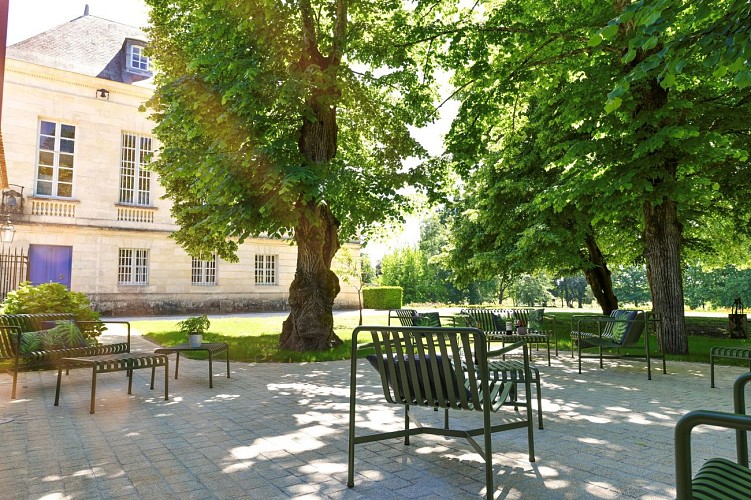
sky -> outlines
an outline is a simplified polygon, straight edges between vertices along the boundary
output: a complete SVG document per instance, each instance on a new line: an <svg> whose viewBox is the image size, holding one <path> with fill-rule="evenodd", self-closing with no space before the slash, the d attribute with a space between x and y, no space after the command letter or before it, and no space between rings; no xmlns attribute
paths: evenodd
<svg viewBox="0 0 751 500"><path fill-rule="evenodd" d="M85 6L89 4L89 14L95 16L141 28L148 23L148 11L144 0L9 0L9 11L7 45L13 44L72 20L83 15ZM380 261L383 255L403 246L415 245L419 239L419 219L410 216L405 227L391 236L377 242L372 242L366 246L365 250L370 256L373 263ZM438 138L448 130L449 120L444 117L439 123L426 130L416 132L416 137L431 154L440 154L442 147L441 142ZM447 106L450 116L457 110L451 106Z"/></svg>
<svg viewBox="0 0 751 500"><path fill-rule="evenodd" d="M7 46L15 43L74 19L83 15L85 6L89 4L89 14L95 16L142 28L147 22L147 9L143 0L10 0L8 25Z"/></svg>

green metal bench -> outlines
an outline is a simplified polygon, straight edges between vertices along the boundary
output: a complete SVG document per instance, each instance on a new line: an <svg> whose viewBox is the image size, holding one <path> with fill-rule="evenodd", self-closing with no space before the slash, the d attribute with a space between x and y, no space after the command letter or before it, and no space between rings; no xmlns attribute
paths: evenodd
<svg viewBox="0 0 751 500"><path fill-rule="evenodd" d="M534 440L531 402L529 357L527 343L519 342L493 352L488 352L485 334L476 328L363 326L355 329L352 336L348 460L348 487L354 487L355 445L394 438L404 438L404 445L409 445L411 436L425 434L465 438L485 462L486 497L493 498L492 433L516 429L527 429L529 460L534 463ZM362 349L373 349L375 353L368 360L378 373L385 400L389 403L403 406L405 411L404 429L361 435L356 434L357 410L357 385L363 383L358 377L358 351ZM510 350L521 348L523 353L524 389L525 400L518 400L519 381L515 370L502 375L490 373L488 356L500 355ZM449 410L475 412L482 417L482 426L470 429L451 429L449 423ZM411 407L420 406L435 410L444 408L444 425L433 427L421 424ZM504 407L524 407L523 411L499 424L491 424L491 412L497 412ZM474 436L482 436L481 444L475 441ZM518 393L512 398L512 390Z"/></svg>
<svg viewBox="0 0 751 500"><path fill-rule="evenodd" d="M591 358L599 359L599 367L603 369L603 358L629 358L644 359L647 364L648 380L651 380L651 358L655 356L650 351L650 338L648 324L658 321L655 316L640 310L614 310L609 317L600 315L573 315L570 336L578 354L578 370L581 374L582 359ZM644 333L644 355L621 353L621 349L635 346L641 338ZM664 352L664 346L660 343L660 353L656 356L662 359L663 373L667 373ZM598 348L598 355L593 355L582 354L583 349ZM616 350L616 354L603 355L605 349ZM572 324L576 320L576 330ZM587 326L592 330L584 330ZM575 351L572 349L572 359Z"/></svg>
<svg viewBox="0 0 751 500"><path fill-rule="evenodd" d="M74 321L72 314L59 313L47 314L22 314L0 315L0 368L12 373L13 378L11 394L11 399L16 399L18 374L21 371L57 368L57 364L60 359L68 357L82 357L113 354L130 352L130 324L126 321L75 321L79 328L85 328L93 325L108 324L122 324L126 326L127 334L126 342L103 344L47 350L36 350L26 353L21 353L22 334L28 332L35 332L44 330L47 323L59 321Z"/></svg>
<svg viewBox="0 0 751 500"><path fill-rule="evenodd" d="M748 466L748 454L747 431L751 430L751 416L745 415L745 387L751 379L751 373L746 373L737 378L733 387L734 413L703 410L692 411L680 418L675 427L675 447L676 491L678 500L701 499L723 499L734 500L744 498L751 498L751 470ZM692 429L700 425L706 425L734 429L736 430L736 443L737 463L725 458L711 458L704 463L696 475L692 477L691 436Z"/></svg>
<svg viewBox="0 0 751 500"><path fill-rule="evenodd" d="M711 348L710 353L710 370L711 388L715 388L715 360L718 358L723 358L743 360L747 360L749 363L749 370L751 370L751 346L746 347L742 346L728 347L716 346Z"/></svg>
<svg viewBox="0 0 751 500"><path fill-rule="evenodd" d="M470 318L471 325L480 329L485 333L488 342L501 342L502 346L508 343L523 341L539 348L539 344L544 344L547 349L549 367L551 364L550 337L552 333L555 343L556 355L558 355L557 340L553 331L542 329L542 321L532 329L532 327L522 334L512 328L511 332L506 331L505 323L509 321L513 324L516 319L523 321L525 325L529 325L530 309L502 309L480 308L462 308L460 314ZM492 348L488 344L488 349Z"/></svg>

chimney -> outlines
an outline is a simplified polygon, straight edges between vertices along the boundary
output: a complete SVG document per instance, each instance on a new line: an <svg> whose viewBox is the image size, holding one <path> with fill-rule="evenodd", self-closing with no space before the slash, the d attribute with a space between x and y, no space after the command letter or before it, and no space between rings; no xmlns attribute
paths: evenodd
<svg viewBox="0 0 751 500"><path fill-rule="evenodd" d="M83 16L89 16L89 4L86 4L85 7Z"/></svg>

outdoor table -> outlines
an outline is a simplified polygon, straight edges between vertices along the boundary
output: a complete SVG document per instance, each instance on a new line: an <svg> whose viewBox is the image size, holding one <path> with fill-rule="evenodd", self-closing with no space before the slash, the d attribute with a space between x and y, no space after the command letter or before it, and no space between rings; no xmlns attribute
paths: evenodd
<svg viewBox="0 0 751 500"><path fill-rule="evenodd" d="M543 343L547 345L548 365L551 365L550 339L548 335L544 333L536 332L532 331L524 334L517 334L515 333L509 334L490 332L486 333L486 337L489 345L491 341L497 342L500 341L504 347L506 343L512 343L522 341L526 341L527 344L538 344Z"/></svg>
<svg viewBox="0 0 751 500"><path fill-rule="evenodd" d="M230 378L230 368L228 344L221 342L215 342L213 343L203 343L198 347L192 347L187 343L156 349L154 353L168 355L172 353L176 353L175 373L175 379L178 379L180 352L191 352L205 351L208 353L209 367L209 374L210 388L213 388L213 355L225 352L227 368L227 378Z"/></svg>
<svg viewBox="0 0 751 500"><path fill-rule="evenodd" d="M127 393L131 395L133 370L144 368L152 368L150 390L154 389L155 370L157 366L165 366L165 400L168 400L168 357L165 355L145 353L121 353L86 357L77 357L63 358L59 360L55 400L54 406L58 406L61 387L62 370L79 367L92 367L90 413L95 414L96 377L98 373L107 373L119 371L127 371L129 380Z"/></svg>

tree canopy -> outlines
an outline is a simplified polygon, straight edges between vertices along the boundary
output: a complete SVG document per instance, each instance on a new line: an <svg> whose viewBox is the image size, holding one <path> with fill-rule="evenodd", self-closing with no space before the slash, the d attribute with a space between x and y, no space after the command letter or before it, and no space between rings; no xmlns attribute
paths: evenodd
<svg viewBox="0 0 751 500"><path fill-rule="evenodd" d="M151 7L150 52L156 63L156 92L150 103L161 148L153 166L174 203L172 214L179 228L173 237L193 255L216 251L223 259L235 259L238 245L251 236L292 237L299 248L297 270L290 292L291 313L283 328L281 346L293 349L324 349L336 341L330 309L340 288L330 265L342 238L362 237L372 222L401 218L408 199L399 191L404 185L426 186L425 172L405 167L401 160L425 154L407 127L424 125L433 117L431 74L421 65L420 50L378 51L391 40L392 28L407 16L398 1L351 2L347 0L252 0L146 0Z"/></svg>
<svg viewBox="0 0 751 500"><path fill-rule="evenodd" d="M748 3L730 0L688 2L680 0L626 1L558 0L478 1L423 24L413 35L414 42L440 44L446 49L436 58L451 72L461 107L448 140L448 160L464 172L473 201L467 208L478 224L472 235L483 234L490 247L519 265L546 267L546 260L577 264L577 256L592 256L590 242L603 251L603 261L589 263L603 270L608 258L626 264L646 262L654 307L659 314L669 352L686 352L681 266L683 253L694 248L706 253L725 244L735 235L749 234L749 208L743 200L751 193L748 157L751 101Z"/></svg>

